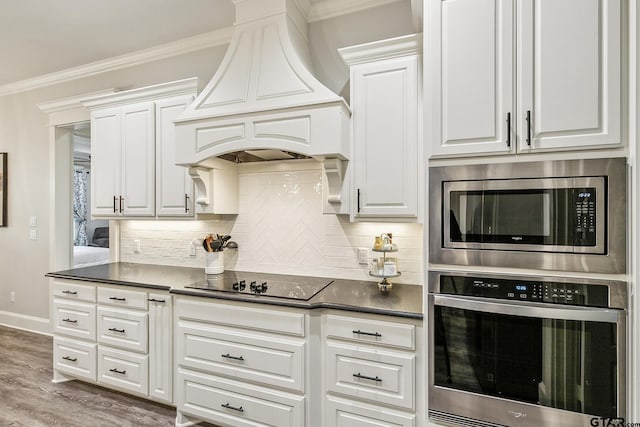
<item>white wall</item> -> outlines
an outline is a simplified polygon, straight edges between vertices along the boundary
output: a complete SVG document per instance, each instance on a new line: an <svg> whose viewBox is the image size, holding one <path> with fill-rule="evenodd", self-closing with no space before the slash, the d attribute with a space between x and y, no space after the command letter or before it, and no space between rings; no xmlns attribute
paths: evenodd
<svg viewBox="0 0 640 427"><path fill-rule="evenodd" d="M49 144L51 132L48 126L48 116L37 107L40 103L67 98L110 88L123 90L197 76L201 85L207 84L222 59L226 46L202 50L153 62L115 70L35 90L0 96L0 152L8 152L8 227L0 229L0 323L48 332L49 304L48 280L43 276L51 270L53 255L49 250L53 243L49 237L53 235L49 209L54 194L53 189L54 163ZM346 68L333 70L329 58L342 45L328 46L328 42L370 41L414 32L408 11L409 0L382 7L377 11L366 11L312 24L310 29L311 47L319 52L312 54L313 63L322 67L321 81L336 72L331 79L339 86L348 79ZM29 240L29 216L37 216L37 240ZM16 293L16 302L9 302L10 291ZM385 20L394 25L381 25Z"/></svg>
<svg viewBox="0 0 640 427"><path fill-rule="evenodd" d="M196 257L189 256L189 245L193 239L202 239L207 233L228 234L240 245L238 250L225 249L225 268L234 270L266 272L364 280L378 280L369 276L369 266L358 264L358 248L372 248L375 235L391 232L399 250L392 255L398 259L398 269L403 274L391 281L399 283L423 284L422 224L411 223L348 223L348 216L322 215L322 172L318 161L306 161L257 163L240 165L239 186L239 214L220 216L216 219L205 221L121 221L121 261L204 268L204 250L200 245L196 249ZM134 252L134 240L140 240L141 253ZM369 250L370 258L375 255Z"/></svg>

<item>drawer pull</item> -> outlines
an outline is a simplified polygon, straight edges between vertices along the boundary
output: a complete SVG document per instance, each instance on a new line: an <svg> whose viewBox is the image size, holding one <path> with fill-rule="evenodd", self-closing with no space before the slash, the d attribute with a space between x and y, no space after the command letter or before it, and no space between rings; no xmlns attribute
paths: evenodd
<svg viewBox="0 0 640 427"><path fill-rule="evenodd" d="M221 357L231 359L240 361L244 361L244 358L241 356L233 356L228 353L226 354L222 354Z"/></svg>
<svg viewBox="0 0 640 427"><path fill-rule="evenodd" d="M360 379L370 380L373 381L378 382L382 382L382 379L377 376L375 377L366 376L362 375L359 373L355 374L353 374L353 377Z"/></svg>
<svg viewBox="0 0 640 427"><path fill-rule="evenodd" d="M77 360L77 358L73 358L69 356L63 356L62 359L73 362L76 362Z"/></svg>
<svg viewBox="0 0 640 427"><path fill-rule="evenodd" d="M115 368L111 368L113 369L109 369L109 371L115 373L123 375L126 374L126 370L122 370L122 371Z"/></svg>
<svg viewBox="0 0 640 427"><path fill-rule="evenodd" d="M74 320L67 318L61 320L64 322L70 323L74 324L77 324L78 320Z"/></svg>
<svg viewBox="0 0 640 427"><path fill-rule="evenodd" d="M165 299L161 299L149 298L148 301L151 302L165 303L166 301Z"/></svg>
<svg viewBox="0 0 640 427"><path fill-rule="evenodd" d="M107 329L110 331L121 333L125 333L125 329L111 328Z"/></svg>
<svg viewBox="0 0 640 427"><path fill-rule="evenodd" d="M75 291L63 290L62 293L64 294L73 295L77 295L77 291Z"/></svg>
<svg viewBox="0 0 640 427"><path fill-rule="evenodd" d="M244 410L242 406L238 407L231 406L229 403L225 403L225 404L220 405L224 408L233 410L239 412L244 412Z"/></svg>
<svg viewBox="0 0 640 427"><path fill-rule="evenodd" d="M359 330L353 330L352 333L359 335L373 336L376 337L382 337L382 335L380 333L376 332L374 333L366 332Z"/></svg>
<svg viewBox="0 0 640 427"><path fill-rule="evenodd" d="M126 298L114 297L109 297L110 300L119 301L126 301Z"/></svg>

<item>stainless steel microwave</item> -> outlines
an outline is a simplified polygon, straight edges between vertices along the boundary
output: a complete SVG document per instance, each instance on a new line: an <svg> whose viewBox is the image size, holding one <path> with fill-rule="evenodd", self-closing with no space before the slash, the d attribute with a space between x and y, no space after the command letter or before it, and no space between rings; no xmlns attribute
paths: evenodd
<svg viewBox="0 0 640 427"><path fill-rule="evenodd" d="M572 160L435 167L430 167L430 263L437 264L471 265L607 273L626 273L626 161L623 157L602 159Z"/></svg>

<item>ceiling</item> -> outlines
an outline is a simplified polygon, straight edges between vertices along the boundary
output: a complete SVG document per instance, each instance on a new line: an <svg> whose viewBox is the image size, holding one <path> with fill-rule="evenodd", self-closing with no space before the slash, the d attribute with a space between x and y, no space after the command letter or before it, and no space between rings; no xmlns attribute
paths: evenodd
<svg viewBox="0 0 640 427"><path fill-rule="evenodd" d="M0 64L0 86L132 52L222 28L232 26L235 14L232 0L0 0L0 50L2 57Z"/></svg>

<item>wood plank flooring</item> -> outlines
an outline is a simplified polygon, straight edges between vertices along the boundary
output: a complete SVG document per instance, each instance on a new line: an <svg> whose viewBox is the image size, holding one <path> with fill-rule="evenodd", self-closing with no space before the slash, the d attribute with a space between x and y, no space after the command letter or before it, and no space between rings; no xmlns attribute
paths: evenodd
<svg viewBox="0 0 640 427"><path fill-rule="evenodd" d="M0 427L44 427L57 426L74 427L151 426L158 427L174 425L176 413L175 409L87 383L73 381L57 384L52 384L52 337L0 326Z"/></svg>

